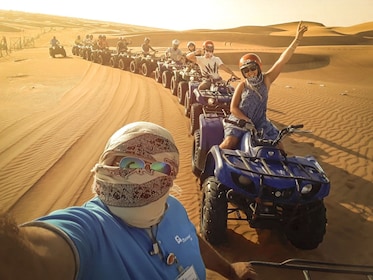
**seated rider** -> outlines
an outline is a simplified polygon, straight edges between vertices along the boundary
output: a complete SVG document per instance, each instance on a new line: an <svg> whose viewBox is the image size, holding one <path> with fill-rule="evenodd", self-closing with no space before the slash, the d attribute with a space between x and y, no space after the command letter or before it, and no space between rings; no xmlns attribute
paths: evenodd
<svg viewBox="0 0 373 280"><path fill-rule="evenodd" d="M172 42L172 47L167 48L166 53L165 51L166 58L168 58L172 60L174 62L181 64L184 62L183 58L183 54L181 50L179 49L180 41L176 39L175 38Z"/></svg>
<svg viewBox="0 0 373 280"><path fill-rule="evenodd" d="M144 40L144 42L141 46L143 55L150 55L150 50L154 52L156 52L156 50L151 47L150 43L150 39L146 37Z"/></svg>
<svg viewBox="0 0 373 280"><path fill-rule="evenodd" d="M120 53L126 52L128 51L128 47L129 43L124 37L120 37L117 43L117 52Z"/></svg>
<svg viewBox="0 0 373 280"><path fill-rule="evenodd" d="M234 77L238 79L235 73L228 67L223 63L221 59L213 54L214 50L214 43L209 40L203 43L203 51L199 50L192 52L188 53L186 56L187 59L195 63L197 63L200 68L203 77L203 81L201 83L198 87L199 90L205 90L210 89L212 83L223 80L222 79L218 71L221 69L230 74Z"/></svg>
<svg viewBox="0 0 373 280"><path fill-rule="evenodd" d="M82 36L78 35L74 42L75 44L76 45L80 45L78 46L82 45L82 42L81 37Z"/></svg>
<svg viewBox="0 0 373 280"><path fill-rule="evenodd" d="M57 36L53 36L53 37L50 42L50 44L53 48L54 47L60 44L60 43L56 37Z"/></svg>
<svg viewBox="0 0 373 280"><path fill-rule="evenodd" d="M236 122L240 120L252 123L258 131L262 131L265 139L275 140L278 135L279 131L275 125L267 118L267 108L270 88L272 84L277 78L283 69L286 63L289 61L298 45L301 41L304 33L309 29L300 22L294 39L268 71L264 72L262 68L262 61L258 55L254 53L248 53L241 57L239 63L239 67L245 80L239 83L236 87L230 106L230 113L229 120ZM218 146L222 149L237 149L240 140L245 132L228 122L224 123L224 141ZM281 142L277 144L283 155L286 155L283 143Z"/></svg>
<svg viewBox="0 0 373 280"><path fill-rule="evenodd" d="M106 35L102 35L98 42L98 48L102 50L109 48L109 45L107 40L106 39Z"/></svg>

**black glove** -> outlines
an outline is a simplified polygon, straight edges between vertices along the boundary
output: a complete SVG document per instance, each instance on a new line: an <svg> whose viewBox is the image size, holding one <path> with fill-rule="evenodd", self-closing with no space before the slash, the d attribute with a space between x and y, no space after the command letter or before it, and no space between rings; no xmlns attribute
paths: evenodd
<svg viewBox="0 0 373 280"><path fill-rule="evenodd" d="M246 124L248 122L244 121L246 120L240 119L237 124L238 124L239 127L243 128Z"/></svg>

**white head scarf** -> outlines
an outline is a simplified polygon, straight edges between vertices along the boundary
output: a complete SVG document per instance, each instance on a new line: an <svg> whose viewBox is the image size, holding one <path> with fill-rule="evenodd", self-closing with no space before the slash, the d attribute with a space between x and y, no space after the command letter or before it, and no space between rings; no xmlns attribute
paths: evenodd
<svg viewBox="0 0 373 280"><path fill-rule="evenodd" d="M93 169L95 182L94 181L93 190L97 195L108 207L112 212L130 225L143 228L149 227L159 222L166 208L166 202L170 189L173 185L173 181L178 173L179 159L179 153L172 136L167 130L160 126L149 122L134 122L123 127L113 134L106 144L104 151L100 157L98 162ZM166 163L170 165L172 170L170 175L165 174L147 168L141 169L121 169L116 162L116 159L123 157L135 157L149 163L157 161Z"/></svg>

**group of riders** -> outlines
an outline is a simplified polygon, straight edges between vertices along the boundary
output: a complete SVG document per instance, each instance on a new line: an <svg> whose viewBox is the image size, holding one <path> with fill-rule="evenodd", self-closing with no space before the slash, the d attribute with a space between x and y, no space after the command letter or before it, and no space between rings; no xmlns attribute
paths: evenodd
<svg viewBox="0 0 373 280"><path fill-rule="evenodd" d="M187 53L183 53L179 48L181 42L175 38L172 42L172 46L168 48L165 53L165 57L170 59L175 62L184 64L186 61L186 54L190 52L196 51L196 44L190 40L187 44ZM77 46L91 46L96 49L104 50L109 48L109 44L107 40L106 35L99 35L97 39L94 39L94 36L91 34L87 34L83 40L79 34L73 43ZM118 38L116 46L117 53L129 52L129 45L133 42L123 36ZM153 48L150 44L150 38L146 37L141 45L141 51L143 55L153 55L159 51ZM54 36L53 41L56 40Z"/></svg>

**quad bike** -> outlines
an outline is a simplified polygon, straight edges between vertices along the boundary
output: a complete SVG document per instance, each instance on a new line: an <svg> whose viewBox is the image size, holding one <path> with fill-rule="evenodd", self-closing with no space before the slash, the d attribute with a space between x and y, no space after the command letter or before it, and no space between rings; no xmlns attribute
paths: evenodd
<svg viewBox="0 0 373 280"><path fill-rule="evenodd" d="M179 104L184 105L185 101L185 97L188 90L196 88L198 86L202 79L202 75L200 70L199 67L186 67L179 72L180 79L177 84L177 97Z"/></svg>
<svg viewBox="0 0 373 280"><path fill-rule="evenodd" d="M91 45L84 45L79 51L79 56L86 60L90 60L91 58L91 53L95 50L95 46Z"/></svg>
<svg viewBox="0 0 373 280"><path fill-rule="evenodd" d="M131 60L131 50L126 50L128 51L114 52L112 53L109 61L109 65L114 68L118 68L122 70L127 70L129 66L129 64Z"/></svg>
<svg viewBox="0 0 373 280"><path fill-rule="evenodd" d="M114 51L108 48L103 48L105 49L96 49L91 52L90 57L90 61L103 65L108 65L110 61L111 56L113 52Z"/></svg>
<svg viewBox="0 0 373 280"><path fill-rule="evenodd" d="M179 70L182 69L183 65L175 62L170 59L164 60L165 59L161 59L157 62L157 66L155 69L155 79L158 83L162 83L162 85L166 88L170 88L171 84L171 79L175 70Z"/></svg>
<svg viewBox="0 0 373 280"><path fill-rule="evenodd" d="M57 44L53 46L50 46L49 49L49 55L54 58L55 58L56 55L62 55L62 57L66 57L66 51L62 45L58 44Z"/></svg>
<svg viewBox="0 0 373 280"><path fill-rule="evenodd" d="M83 46L80 44L74 44L72 47L72 54L75 56L79 56L80 54L80 52Z"/></svg>
<svg viewBox="0 0 373 280"><path fill-rule="evenodd" d="M172 72L170 83L170 89L172 94L178 97L178 99L179 103L183 105L184 103L185 93L188 88L188 82L191 80L200 81L202 76L201 73L199 66L196 64L185 64L187 65L183 65L180 69L179 67L175 68ZM180 82L181 83L185 84L184 85L179 87ZM180 93L180 97L178 96L179 92L179 88L181 90Z"/></svg>
<svg viewBox="0 0 373 280"><path fill-rule="evenodd" d="M246 131L240 142L240 148L235 150L220 149L218 145L223 139L223 121L229 121L220 117L201 115L200 116L200 129L195 131L194 138L192 167L193 173L199 178L203 196L201 206L201 232L203 237L212 244L219 244L226 241L227 220L246 220L252 228L261 229L276 229L283 233L294 247L304 250L315 249L323 240L327 222L324 198L329 194L330 182L321 166L313 156L288 156L276 146L283 137L295 132L299 132L303 125L291 125L282 129L275 140L263 139L262 133L243 121L239 121L236 125Z"/></svg>
<svg viewBox="0 0 373 280"><path fill-rule="evenodd" d="M132 73L142 74L144 76L149 77L153 71L154 71L157 66L157 62L160 58L156 57L154 51L154 54L151 54L145 55L142 53L134 54L130 56L129 67L129 71Z"/></svg>
<svg viewBox="0 0 373 280"><path fill-rule="evenodd" d="M195 130L199 128L199 116L202 114L213 114L217 116L221 116L226 117L230 112L230 105L234 92L234 88L230 83L237 81L233 76L226 81L222 80L217 81L211 85L210 90L200 90L197 88L194 89L192 94L187 100L187 104L184 104L186 109L186 113L190 112L189 114L191 123L190 130L191 135L194 135Z"/></svg>
<svg viewBox="0 0 373 280"><path fill-rule="evenodd" d="M155 54L157 52L153 52L155 53L153 54L144 55L140 63L140 67L142 75L148 77L154 72L158 65L158 61L162 60L161 59L161 57L156 57Z"/></svg>

